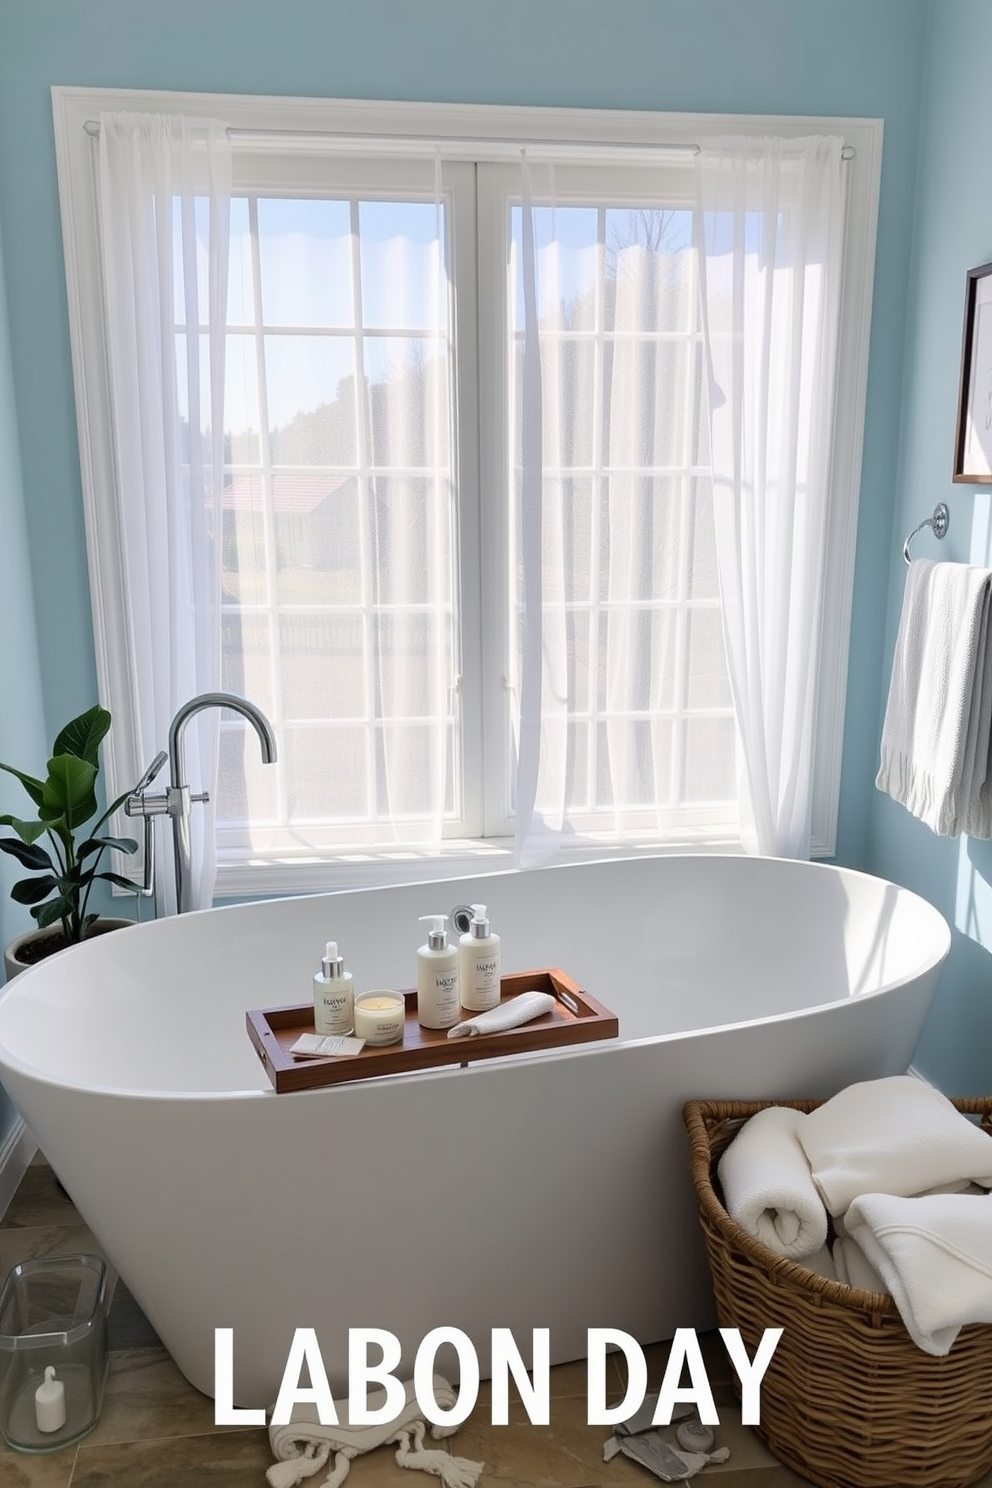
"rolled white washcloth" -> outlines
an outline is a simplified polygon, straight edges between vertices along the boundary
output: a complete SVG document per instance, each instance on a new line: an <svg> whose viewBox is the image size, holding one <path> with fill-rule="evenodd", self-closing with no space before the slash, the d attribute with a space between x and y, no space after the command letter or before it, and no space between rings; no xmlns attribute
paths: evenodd
<svg viewBox="0 0 992 1488"><path fill-rule="evenodd" d="M448 1030L448 1038L480 1035L502 1031L528 1022L551 1011L555 1005L555 998L550 994L531 990L511 999L497 1007L459 1023Z"/></svg>
<svg viewBox="0 0 992 1488"><path fill-rule="evenodd" d="M826 1210L813 1183L809 1165L798 1136L798 1127L809 1117L791 1108L772 1106L760 1110L743 1125L720 1159L718 1171L728 1213L751 1235L780 1255L797 1261L818 1252L827 1239L828 1222Z"/></svg>

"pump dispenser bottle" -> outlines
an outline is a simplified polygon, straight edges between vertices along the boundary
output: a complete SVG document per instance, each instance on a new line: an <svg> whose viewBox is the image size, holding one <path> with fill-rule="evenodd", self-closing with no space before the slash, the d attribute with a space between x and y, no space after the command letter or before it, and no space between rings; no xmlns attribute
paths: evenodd
<svg viewBox="0 0 992 1488"><path fill-rule="evenodd" d="M315 1029L319 1034L348 1035L353 1032L353 975L345 969L344 959L338 953L337 942L328 941L322 961L321 970L313 979Z"/></svg>
<svg viewBox="0 0 992 1488"><path fill-rule="evenodd" d="M446 1029L455 1025L460 1019L458 960L458 948L449 946L445 929L447 915L427 915L419 918L428 924L429 930L427 942L419 948L417 955L418 1022L426 1029Z"/></svg>
<svg viewBox="0 0 992 1488"><path fill-rule="evenodd" d="M499 1005L500 999L500 937L490 931L490 923L487 917L487 906L483 904L472 904L473 916L469 929L459 940L459 981L461 1006L471 1012L487 1011Z"/></svg>

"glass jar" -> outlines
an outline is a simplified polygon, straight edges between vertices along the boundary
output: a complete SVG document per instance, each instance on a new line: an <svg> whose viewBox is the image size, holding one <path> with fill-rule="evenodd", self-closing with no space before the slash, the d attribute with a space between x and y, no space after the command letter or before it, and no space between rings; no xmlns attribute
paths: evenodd
<svg viewBox="0 0 992 1488"><path fill-rule="evenodd" d="M109 1363L107 1327L107 1269L101 1257L83 1253L30 1260L12 1268L0 1295L0 1432L9 1446L25 1453L48 1453L75 1442L91 1430L99 1418Z"/></svg>

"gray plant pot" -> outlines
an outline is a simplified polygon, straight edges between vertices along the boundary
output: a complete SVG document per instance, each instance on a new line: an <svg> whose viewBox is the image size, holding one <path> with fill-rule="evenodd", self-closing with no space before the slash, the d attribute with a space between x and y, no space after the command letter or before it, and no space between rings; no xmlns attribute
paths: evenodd
<svg viewBox="0 0 992 1488"><path fill-rule="evenodd" d="M4 948L4 966L6 982L11 981L14 976L37 962L23 959L22 954L25 947L32 945L52 935L52 929L35 929L26 932L10 941ZM105 933L132 925L134 921L124 918L106 916L101 918L91 929L90 935ZM53 951L47 954L59 954L72 947L63 947L57 951Z"/></svg>

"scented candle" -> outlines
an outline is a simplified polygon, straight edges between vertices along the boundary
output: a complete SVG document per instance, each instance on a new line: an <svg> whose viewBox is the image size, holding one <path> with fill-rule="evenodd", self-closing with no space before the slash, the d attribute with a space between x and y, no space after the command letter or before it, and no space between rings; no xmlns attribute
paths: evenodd
<svg viewBox="0 0 992 1488"><path fill-rule="evenodd" d="M406 1008L403 994L390 990L377 990L360 994L354 1000L354 1033L356 1037L364 1038L367 1045L384 1045L402 1041L406 1019Z"/></svg>

